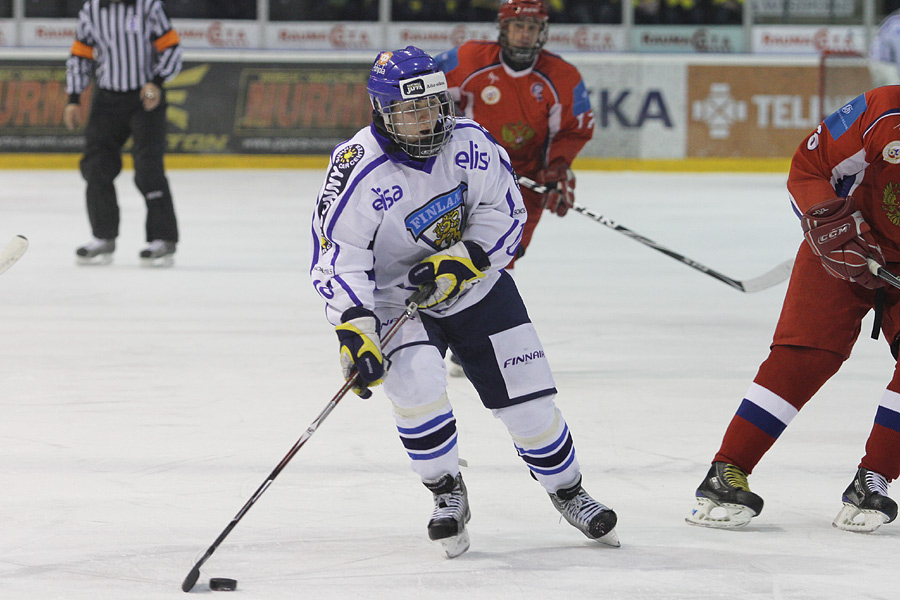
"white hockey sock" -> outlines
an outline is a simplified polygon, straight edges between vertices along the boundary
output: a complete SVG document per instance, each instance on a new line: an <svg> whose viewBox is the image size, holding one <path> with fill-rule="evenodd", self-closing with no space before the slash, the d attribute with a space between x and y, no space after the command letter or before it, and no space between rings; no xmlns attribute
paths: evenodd
<svg viewBox="0 0 900 600"><path fill-rule="evenodd" d="M554 493L560 488L570 485L577 480L580 473L580 466L575 455L574 444L565 420L553 401L553 396L548 396L505 408L493 410L493 415L504 423L514 442L517 452L543 487L550 493Z"/></svg>

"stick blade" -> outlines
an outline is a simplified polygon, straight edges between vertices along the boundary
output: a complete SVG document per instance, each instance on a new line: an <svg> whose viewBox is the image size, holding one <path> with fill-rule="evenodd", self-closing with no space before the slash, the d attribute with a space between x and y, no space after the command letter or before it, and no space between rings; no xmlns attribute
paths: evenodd
<svg viewBox="0 0 900 600"><path fill-rule="evenodd" d="M16 263L27 250L29 244L28 239L21 235L16 235L0 252L0 273L3 273Z"/></svg>
<svg viewBox="0 0 900 600"><path fill-rule="evenodd" d="M192 590L200 576L200 572L199 568L195 566L189 573L183 582L181 588L183 592L189 592Z"/></svg>
<svg viewBox="0 0 900 600"><path fill-rule="evenodd" d="M788 279L791 275L793 264L793 258L783 262L764 274L741 282L743 291L747 293L754 293L774 286Z"/></svg>

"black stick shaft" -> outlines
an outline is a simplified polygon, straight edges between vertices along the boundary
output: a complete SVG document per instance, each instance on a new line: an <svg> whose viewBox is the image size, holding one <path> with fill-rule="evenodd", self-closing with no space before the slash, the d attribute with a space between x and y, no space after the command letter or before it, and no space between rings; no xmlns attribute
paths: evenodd
<svg viewBox="0 0 900 600"><path fill-rule="evenodd" d="M896 288L900 288L900 277L889 271L872 258L868 258L869 270L879 278Z"/></svg>
<svg viewBox="0 0 900 600"><path fill-rule="evenodd" d="M265 480L191 569L182 584L182 590L187 593L193 588L200 576L200 569L211 556L244 516L315 432L319 426L328 416L356 383L356 377L351 377L339 390ZM418 305L433 292L433 288L425 288L413 293L403 313L391 327L381 340L382 347L390 341L405 322L414 316L418 309Z"/></svg>
<svg viewBox="0 0 900 600"><path fill-rule="evenodd" d="M785 266L780 265L759 279L766 281L760 285L746 286L746 282L729 277L707 266L662 245L582 205L575 203L573 209L597 222L629 237L670 257L690 267L743 292L754 291L768 287L786 279L791 270ZM548 192L550 188L521 175L518 179L521 186L541 194Z"/></svg>

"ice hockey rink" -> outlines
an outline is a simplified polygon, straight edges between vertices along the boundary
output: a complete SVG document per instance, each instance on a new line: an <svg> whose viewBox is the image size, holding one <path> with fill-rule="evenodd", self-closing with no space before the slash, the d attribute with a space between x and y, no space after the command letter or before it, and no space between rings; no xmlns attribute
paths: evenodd
<svg viewBox="0 0 900 600"><path fill-rule="evenodd" d="M618 511L621 549L589 541L563 521L517 456L503 426L484 409L466 380L449 382L472 511L470 552L451 561L425 535L432 497L409 469L382 391L366 401L347 396L206 563L193 593L209 598L209 577L234 577L240 598L279 599L728 599L894 599L900 586L900 523L867 535L839 531L830 526L855 470L893 363L884 340L870 340L868 318L854 355L794 421L749 480L767 506L744 531L710 530L684 524L695 490L760 362L765 358L787 283L753 294L742 293L575 212L562 219L547 213L515 276L556 374L559 404L571 427L589 493ZM113 266L76 267L73 250L89 238L81 180L75 171L0 171L0 245L20 233L30 238L30 250L0 278L0 404L0 598L79 600L184 598L180 586L185 576L341 386L336 338L309 283L309 222L322 171L170 171L182 236L174 269L140 268L144 211L128 170L119 178L123 225ZM579 172L577 200L631 229L736 279L751 278L792 257L801 238L780 174L677 174Z"/></svg>

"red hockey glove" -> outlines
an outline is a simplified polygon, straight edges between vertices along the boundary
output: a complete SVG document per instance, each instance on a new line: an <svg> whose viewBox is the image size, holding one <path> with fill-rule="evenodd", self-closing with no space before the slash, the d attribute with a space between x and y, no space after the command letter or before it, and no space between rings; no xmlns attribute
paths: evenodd
<svg viewBox="0 0 900 600"><path fill-rule="evenodd" d="M858 283L869 289L883 288L883 283L868 270L867 257L871 257L883 265L885 261L881 250L870 232L870 228L863 218L852 197L833 199L814 205L800 219L805 238L815 254L820 257L826 270L833 276Z"/></svg>
<svg viewBox="0 0 900 600"><path fill-rule="evenodd" d="M573 207L575 199L574 192L576 179L568 164L563 159L558 159L537 174L537 181L552 189L545 194L544 207L560 216L565 216L569 209Z"/></svg>

